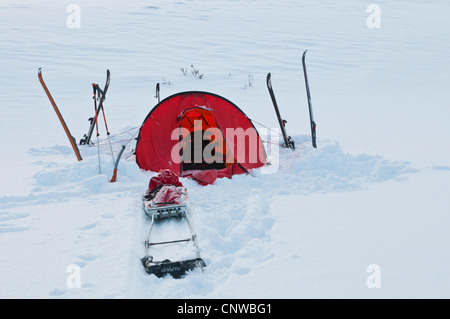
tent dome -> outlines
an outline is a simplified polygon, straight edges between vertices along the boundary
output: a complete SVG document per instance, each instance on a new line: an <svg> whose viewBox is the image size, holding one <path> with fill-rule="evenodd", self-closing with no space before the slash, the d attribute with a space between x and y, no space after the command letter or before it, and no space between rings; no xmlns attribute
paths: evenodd
<svg viewBox="0 0 450 319"><path fill-rule="evenodd" d="M197 173L204 175L210 172L220 177L247 172L251 169L263 166L266 160L266 155L263 144L256 129L249 118L245 115L241 109L227 99L212 93L196 91L178 93L168 97L156 105L147 116L141 126L136 146L136 159L138 166L142 169L158 172L163 169L169 169L180 176L190 175Z"/></svg>

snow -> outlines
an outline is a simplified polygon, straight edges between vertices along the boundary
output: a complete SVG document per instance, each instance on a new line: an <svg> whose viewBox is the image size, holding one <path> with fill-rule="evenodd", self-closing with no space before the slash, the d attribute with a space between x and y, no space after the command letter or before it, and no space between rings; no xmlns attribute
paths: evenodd
<svg viewBox="0 0 450 319"><path fill-rule="evenodd" d="M377 2L381 11L381 28L367 27L369 2L348 1L344 4L292 0L264 1L219 0L91 1L79 0L73 3L80 9L80 28L70 28L70 2L51 1L5 0L0 4L0 109L2 114L0 172L0 298L450 298L450 200L448 195L450 187L450 90L450 32L447 19L450 4L444 0ZM272 83L282 116L288 120L287 129L296 142L296 150L274 149L272 167L252 171L252 175L218 180L206 188L189 179L181 179L189 192L192 217L202 256L208 266L201 272L197 269L181 280L146 275L141 264L149 221L144 214L141 198L153 173L141 171L133 160L134 134L155 103L155 84L160 82L162 98L186 90L211 91L232 101L254 120L276 130L278 125L265 83L267 72L272 73ZM118 182L110 183L113 165L104 127L100 126L100 151L101 171L99 175L97 147L79 146L84 160L79 163L36 76L40 66L47 85L74 137L79 140L87 131L93 111L91 82L103 86L107 69L111 70L111 83L104 106L116 157L122 144L129 143L119 165ZM301 67L301 54L308 49L306 58L318 138L318 150L311 147L305 87ZM191 74L192 66L204 76L200 79ZM79 273L79 286L71 281ZM370 284L376 274L377 288Z"/></svg>

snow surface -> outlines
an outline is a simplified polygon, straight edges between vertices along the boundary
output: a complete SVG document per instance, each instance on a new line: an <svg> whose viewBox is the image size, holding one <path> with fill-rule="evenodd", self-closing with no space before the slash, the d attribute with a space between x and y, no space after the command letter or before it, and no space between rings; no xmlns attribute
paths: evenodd
<svg viewBox="0 0 450 319"><path fill-rule="evenodd" d="M450 298L450 105L450 30L448 22L449 2L444 0L422 1L376 1L381 11L381 28L367 27L369 1L336 1L272 0L263 1L221 0L98 1L2 0L0 7L0 108L2 114L0 172L0 298ZM207 265L203 272L196 270L181 280L146 275L141 264L149 222L143 212L141 198L153 173L140 171L132 158L133 135L155 103L155 83L160 82L162 97L188 90L211 91L233 101L253 120L276 129L277 122L265 84L266 73L272 72L272 82L281 112L288 121L287 128L298 146L296 150L280 149L272 174L255 169L250 176L237 176L203 187L190 180L182 179L189 192L192 215L202 255ZM104 85L106 68L111 70L111 83L104 106L116 156L121 145L130 141L119 167L118 181L111 184L112 160L103 125L100 129L101 171L99 175L97 147L80 146L84 160L78 163L37 77L38 68L42 67L44 79L77 141L86 133L93 110L91 82ZM318 127L318 149L311 148L305 87L301 67L301 54L306 50L313 106ZM72 2L80 7L80 28L68 28L67 20L74 11L66 11ZM372 275L378 275L379 288L370 288ZM204 75L201 79L191 75L192 65ZM79 274L80 287L70 279Z"/></svg>

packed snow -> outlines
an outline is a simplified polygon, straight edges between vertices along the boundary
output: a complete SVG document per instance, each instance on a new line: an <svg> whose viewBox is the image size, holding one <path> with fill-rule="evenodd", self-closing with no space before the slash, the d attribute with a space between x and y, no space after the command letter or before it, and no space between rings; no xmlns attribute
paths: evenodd
<svg viewBox="0 0 450 319"><path fill-rule="evenodd" d="M244 1L240 0L64 1L3 0L0 6L0 108L2 112L0 174L0 298L450 298L450 106L450 31L448 24L449 1L348 1L344 3L290 0ZM203 187L190 179L180 178L189 193L189 203L200 249L207 268L192 271L182 279L147 275L141 263L149 221L142 208L142 198L154 173L141 171L134 160L133 151L138 130L149 111L157 104L155 85L160 82L162 98L188 90L209 91L223 96L238 105L261 130L279 127L265 81L268 71L288 132L298 145L294 151L269 144L273 165ZM106 70L111 70L111 82L104 106L112 141L113 157L102 120L100 124L99 149L94 132L93 146L79 146L83 160L78 162L53 109L37 78L39 68L73 136L78 140L86 133L93 110L91 82L104 86ZM308 107L300 58L307 49L307 65L318 136L318 149L311 147ZM119 166L117 182L110 183L114 160L123 144L127 147Z"/></svg>

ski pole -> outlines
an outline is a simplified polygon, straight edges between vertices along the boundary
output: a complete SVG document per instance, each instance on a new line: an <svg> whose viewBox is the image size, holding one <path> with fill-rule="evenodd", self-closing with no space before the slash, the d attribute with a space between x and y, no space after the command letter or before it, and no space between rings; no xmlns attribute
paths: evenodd
<svg viewBox="0 0 450 319"><path fill-rule="evenodd" d="M122 148L118 155L117 160L115 162L113 173L113 175L110 181L111 183L116 181L117 175L117 171L119 162L122 155L126 147L125 145L122 145Z"/></svg>
<svg viewBox="0 0 450 319"><path fill-rule="evenodd" d="M97 89L99 92L100 101L99 106L99 110L101 109L105 125L107 136L109 142L113 165L115 164L114 154L113 152L112 145L110 137L110 133L108 127L104 109L103 102L105 99L104 94L97 85Z"/></svg>
<svg viewBox="0 0 450 319"><path fill-rule="evenodd" d="M97 102L96 89L98 85L94 83L92 83L93 89L94 108L95 112L95 119L94 117L96 128L97 143L98 153L98 158L99 170L99 174L101 174L101 170L100 151L99 139L98 120L98 113Z"/></svg>

